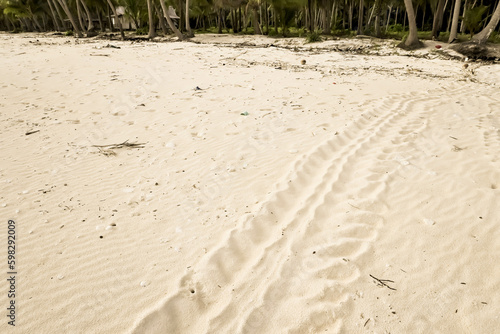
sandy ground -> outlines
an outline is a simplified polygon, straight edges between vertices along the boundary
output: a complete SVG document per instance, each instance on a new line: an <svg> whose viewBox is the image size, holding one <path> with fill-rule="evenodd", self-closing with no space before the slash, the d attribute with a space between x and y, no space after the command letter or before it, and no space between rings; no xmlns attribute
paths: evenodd
<svg viewBox="0 0 500 334"><path fill-rule="evenodd" d="M394 49L392 42L363 39L304 44L303 39L201 36L190 42L143 43L0 34L0 106L0 190L0 216L3 221L1 264L7 273L7 220L16 221L16 327L9 326L4 315L0 332L35 333L492 333L499 328L500 254L500 65L449 60L446 44L438 51L432 43L413 56ZM0 305L4 309L9 306L7 274L2 274ZM95 147L127 142L119 147Z"/></svg>

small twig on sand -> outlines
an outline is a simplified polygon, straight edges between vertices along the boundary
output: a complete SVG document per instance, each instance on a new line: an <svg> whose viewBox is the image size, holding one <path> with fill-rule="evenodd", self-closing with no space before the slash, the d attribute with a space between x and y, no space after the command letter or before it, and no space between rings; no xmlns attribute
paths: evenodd
<svg viewBox="0 0 500 334"><path fill-rule="evenodd" d="M129 143L127 139L126 141L123 142L118 144L100 145L92 145L93 147L102 148L113 149L117 149L125 147L138 148L144 148L145 143Z"/></svg>
<svg viewBox="0 0 500 334"><path fill-rule="evenodd" d="M351 205L350 206L359 210L360 210L362 209L358 207L353 205L348 202L347 204Z"/></svg>
<svg viewBox="0 0 500 334"><path fill-rule="evenodd" d="M386 284L386 282L394 283L395 282L391 280L379 279L370 274L369 276L376 280L376 281L380 283L378 284L384 286L392 290L396 290L397 289L393 288Z"/></svg>
<svg viewBox="0 0 500 334"><path fill-rule="evenodd" d="M33 131L29 131L24 134L26 135L30 135L38 132L41 130L35 130Z"/></svg>

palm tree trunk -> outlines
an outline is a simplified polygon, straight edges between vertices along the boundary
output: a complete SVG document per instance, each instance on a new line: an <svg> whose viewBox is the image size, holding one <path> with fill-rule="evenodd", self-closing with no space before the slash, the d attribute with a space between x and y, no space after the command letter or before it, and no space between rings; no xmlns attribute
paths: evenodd
<svg viewBox="0 0 500 334"><path fill-rule="evenodd" d="M376 37L381 37L381 30L380 25L381 27L380 21L381 21L382 1L380 0L376 0L375 3L375 24L374 22L375 29L375 33Z"/></svg>
<svg viewBox="0 0 500 334"><path fill-rule="evenodd" d="M123 29L120 18L118 16L115 8L111 0L107 0L107 2L113 13L118 24L119 29L120 31L121 39L124 40L125 40L125 37Z"/></svg>
<svg viewBox="0 0 500 334"><path fill-rule="evenodd" d="M482 31L477 34L472 38L472 42L479 44L485 44L488 39L493 31L494 31L500 20L500 4L498 4L488 24Z"/></svg>
<svg viewBox="0 0 500 334"><path fill-rule="evenodd" d="M359 3L359 8L358 21L357 34L360 35L363 31L363 26L364 8L364 0L360 0Z"/></svg>
<svg viewBox="0 0 500 334"><path fill-rule="evenodd" d="M218 18L217 22L218 30L218 34L222 34L222 9L219 8L217 11L218 17L216 18Z"/></svg>
<svg viewBox="0 0 500 334"><path fill-rule="evenodd" d="M453 15L452 24L449 38L448 43L450 43L457 38L458 23L459 19L460 13L461 0L455 0L455 5Z"/></svg>
<svg viewBox="0 0 500 334"><path fill-rule="evenodd" d="M149 27L148 38L151 39L155 37L156 37L156 33L154 19L153 10L153 6L152 1L154 0L147 0L148 16Z"/></svg>
<svg viewBox="0 0 500 334"><path fill-rule="evenodd" d="M90 13L88 6L86 5L84 0L80 0L81 3L83 7L87 17L88 21L87 31L91 31L95 28L94 27L91 14Z"/></svg>
<svg viewBox="0 0 500 334"><path fill-rule="evenodd" d="M109 5L107 6L106 7L106 14L108 22L109 28L110 26L110 31L113 32L115 31L111 16L111 13Z"/></svg>
<svg viewBox="0 0 500 334"><path fill-rule="evenodd" d="M163 11L164 17L165 17L170 28L172 30L179 40L183 40L184 39L182 33L176 28L168 14L168 10L166 7L164 0L160 0L161 7Z"/></svg>
<svg viewBox="0 0 500 334"><path fill-rule="evenodd" d="M322 30L323 34L328 35L332 34L331 33L331 24L330 9L330 5L328 1L329 0L323 0L322 7L322 19L323 23L322 26Z"/></svg>
<svg viewBox="0 0 500 334"><path fill-rule="evenodd" d="M353 17L353 7L352 2L350 2L349 7L349 16L348 18L349 30L352 31L352 27L353 27L352 23Z"/></svg>
<svg viewBox="0 0 500 334"><path fill-rule="evenodd" d="M188 37L194 37L194 35L191 29L189 19L189 5L190 1L188 0L186 0L185 20L185 25Z"/></svg>
<svg viewBox="0 0 500 334"><path fill-rule="evenodd" d="M81 31L78 27L76 20L75 21L74 17L69 9L68 4L67 6L66 0L58 0L61 6L66 14L72 25L75 32L80 39L81 37L82 39L83 35Z"/></svg>
<svg viewBox="0 0 500 334"><path fill-rule="evenodd" d="M64 30L65 30L66 26L64 21L64 17L61 11L60 7L61 7L56 0L47 0L50 1L53 3L53 7L54 7L58 15L58 17L61 23L61 29Z"/></svg>
<svg viewBox="0 0 500 334"><path fill-rule="evenodd" d="M154 3L155 10L157 14L158 18L160 22L160 26L164 35L166 35L168 34L168 30L165 22L165 18L163 17L162 12L159 7L158 7L156 3Z"/></svg>
<svg viewBox="0 0 500 334"><path fill-rule="evenodd" d="M252 22L254 30L254 34L258 34L261 35L262 33L261 29L259 24L257 11L254 6L251 8L252 14Z"/></svg>
<svg viewBox="0 0 500 334"><path fill-rule="evenodd" d="M433 39L437 39L439 36L440 30L442 25L444 10L445 0L439 0L436 13L435 13L433 21L432 35L431 35Z"/></svg>
<svg viewBox="0 0 500 334"><path fill-rule="evenodd" d="M59 22L55 14L55 12L51 1L49 0L47 1L49 6L50 10L54 23L54 25L57 31L61 31L59 24Z"/></svg>
<svg viewBox="0 0 500 334"><path fill-rule="evenodd" d="M76 0L77 14L78 21L80 25L81 30L84 31L86 30L83 22L81 8L80 1L78 0Z"/></svg>
<svg viewBox="0 0 500 334"><path fill-rule="evenodd" d="M386 32L390 23L390 21L392 10L392 6L390 6L388 10L387 17L387 19L385 28Z"/></svg>
<svg viewBox="0 0 500 334"><path fill-rule="evenodd" d="M460 28L460 33L464 33L465 26L465 22L462 18ZM462 17L465 17L465 15L467 7L467 1L469 0L465 0L464 4Z"/></svg>
<svg viewBox="0 0 500 334"><path fill-rule="evenodd" d="M36 27L37 32L38 30L40 33L43 29L39 22L38 23L37 17L31 12L31 8L30 10L30 14L35 27Z"/></svg>
<svg viewBox="0 0 500 334"><path fill-rule="evenodd" d="M408 18L409 30L409 34L404 44L406 47L411 48L417 47L420 44L418 38L417 30L416 19L413 7L412 0L404 0Z"/></svg>
<svg viewBox="0 0 500 334"><path fill-rule="evenodd" d="M104 25L102 20L101 15L99 10L97 10L97 16L99 23L100 28L100 32L105 32Z"/></svg>

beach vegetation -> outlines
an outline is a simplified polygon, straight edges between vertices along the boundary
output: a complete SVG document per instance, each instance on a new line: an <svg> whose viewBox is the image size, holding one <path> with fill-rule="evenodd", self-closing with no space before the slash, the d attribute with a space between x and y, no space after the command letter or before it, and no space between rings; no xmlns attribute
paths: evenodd
<svg viewBox="0 0 500 334"><path fill-rule="evenodd" d="M500 12L499 0L472 1L468 0L322 0L39 0L0 0L0 30L13 32L46 31L65 32L71 30L76 37L93 36L99 33L119 31L123 40L130 35L147 35L151 37L173 34L180 40L202 33L257 34L278 37L305 37L308 42L316 42L328 36L349 37L360 35L403 40L405 48L418 47L420 40L425 39L453 42L498 43Z"/></svg>
<svg viewBox="0 0 500 334"><path fill-rule="evenodd" d="M323 40L319 32L316 31L311 33L307 36L307 41L308 43L321 42Z"/></svg>

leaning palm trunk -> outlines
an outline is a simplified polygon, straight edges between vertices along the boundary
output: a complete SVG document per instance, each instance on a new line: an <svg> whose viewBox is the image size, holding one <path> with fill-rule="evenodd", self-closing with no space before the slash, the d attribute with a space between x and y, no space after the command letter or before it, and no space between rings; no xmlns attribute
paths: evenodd
<svg viewBox="0 0 500 334"><path fill-rule="evenodd" d="M58 0L59 3L63 9L66 14L72 25L74 30L78 37L82 38L83 36L81 31L78 27L77 23L74 17L69 9L68 4L67 6L66 0Z"/></svg>
<svg viewBox="0 0 500 334"><path fill-rule="evenodd" d="M55 9L58 15L58 17L61 23L61 29L64 30L66 29L66 25L64 20L64 16L62 12L61 13L60 3L58 6L58 2L55 0L49 0L47 1L52 2L53 6Z"/></svg>
<svg viewBox="0 0 500 334"><path fill-rule="evenodd" d="M147 0L148 16L149 25L149 29L148 38L151 39L155 37L156 37L155 23L154 22L153 7L152 0Z"/></svg>
<svg viewBox="0 0 500 334"><path fill-rule="evenodd" d="M81 3L83 7L88 20L87 24L87 31L91 31L95 28L94 27L92 19L88 6L86 5L84 0L80 0Z"/></svg>
<svg viewBox="0 0 500 334"><path fill-rule="evenodd" d="M163 11L164 17L165 17L170 28L178 38L179 40L183 40L183 36L181 32L176 28L171 19L168 13L168 10L165 4L164 0L160 0L160 3Z"/></svg>
<svg viewBox="0 0 500 334"><path fill-rule="evenodd" d="M86 30L83 21L80 2L79 0L76 0L77 14L77 15L81 30L84 31Z"/></svg>
<svg viewBox="0 0 500 334"><path fill-rule="evenodd" d="M452 22L449 39L448 38L448 43L450 43L456 39L457 37L458 24L460 13L461 0L455 0L455 4Z"/></svg>
<svg viewBox="0 0 500 334"><path fill-rule="evenodd" d="M417 47L421 44L420 43L418 39L416 20L416 19L413 7L412 0L404 0L408 18L409 30L409 34L404 44L407 48L413 48Z"/></svg>
<svg viewBox="0 0 500 334"><path fill-rule="evenodd" d="M125 38L124 32L123 29L120 18L118 16L115 8L111 0L107 0L108 4L112 11L118 24L119 29L120 31L121 39L124 40Z"/></svg>
<svg viewBox="0 0 500 334"><path fill-rule="evenodd" d="M164 35L166 35L168 34L168 30L166 25L165 23L165 19L162 14L162 10L160 9L156 3L153 3L155 10L156 13L159 20L160 26Z"/></svg>
<svg viewBox="0 0 500 334"><path fill-rule="evenodd" d="M54 9L50 0L48 2L47 0L50 9L51 15L53 19L54 23L54 27L55 27L57 31L61 31L57 17L56 17Z"/></svg>
<svg viewBox="0 0 500 334"><path fill-rule="evenodd" d="M185 25L188 37L194 37L194 35L191 29L189 19L189 5L190 1L188 0L186 0L185 20Z"/></svg>
<svg viewBox="0 0 500 334"><path fill-rule="evenodd" d="M486 27L472 38L472 42L476 43L477 44L485 44L488 39L498 24L500 20L500 4L498 4L494 13L491 19Z"/></svg>

